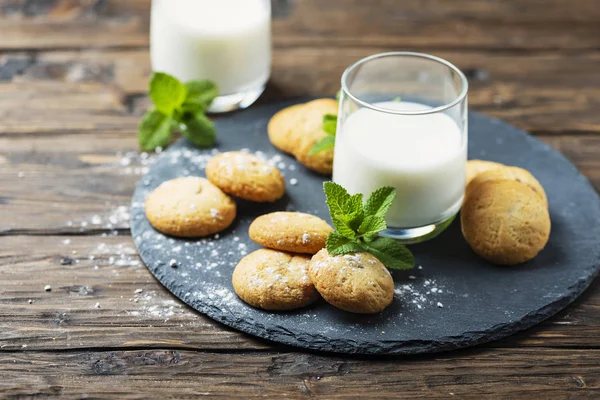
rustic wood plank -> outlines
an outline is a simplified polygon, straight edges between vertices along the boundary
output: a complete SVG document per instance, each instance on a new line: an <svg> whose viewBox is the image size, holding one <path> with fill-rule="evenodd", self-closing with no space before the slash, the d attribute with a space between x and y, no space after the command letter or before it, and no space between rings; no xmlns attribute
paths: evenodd
<svg viewBox="0 0 600 400"><path fill-rule="evenodd" d="M425 2L418 0L393 1L331 0L325 2L317 0L274 0L274 45L278 47L301 46L362 46L383 45L398 48L415 48L426 49L457 48L525 50L554 49L598 49L600 42L600 28L597 23L600 13L595 0L573 0L569 2L558 0L535 1L505 0L482 1L474 0L429 0ZM108 47L136 47L148 45L150 0L49 0L45 1L5 0L0 4L0 50Z"/></svg>
<svg viewBox="0 0 600 400"><path fill-rule="evenodd" d="M0 126L0 137L24 133L39 134L105 130L135 132L139 117L148 106L146 95L148 77L151 71L147 50L125 50L121 51L43 52L34 56L24 53L0 55ZM533 132L578 133L600 132L600 114L596 112L600 104L600 77L596 69L600 61L600 52L571 55L553 53L530 55L507 55L499 53L442 51L436 54L455 63L468 74L471 82L469 103L472 109L482 111ZM259 102L275 101L296 96L330 96L338 90L340 77L344 69L356 60L373 53L392 50L388 47L344 48L327 47L319 48L294 48L275 50L272 77L268 90Z"/></svg>
<svg viewBox="0 0 600 400"><path fill-rule="evenodd" d="M135 185L149 166L154 156L136 152L137 142L134 132L79 133L33 136L23 134L0 137L0 234L46 233L71 234L109 232L114 229L128 230L130 220L122 213L127 212ZM591 181L600 191L600 135L578 135L568 136L546 135L541 137L572 160Z"/></svg>
<svg viewBox="0 0 600 400"><path fill-rule="evenodd" d="M0 350L46 350L98 348L159 348L184 349L253 350L269 348L273 345L233 331L195 312L168 293L140 262L130 236L15 236L3 238L0 244L0 278ZM600 282L597 282L580 300L556 317L533 329L502 341L484 345L486 347L579 347L600 348L598 340L600 321ZM45 285L51 285L51 292L44 291Z"/></svg>
<svg viewBox="0 0 600 400"><path fill-rule="evenodd" d="M497 398L597 398L600 394L600 350L547 350L502 349L485 351L471 350L436 357L380 360L332 357L298 353L250 353L233 356L219 353L163 350L107 351L55 353L28 352L0 354L0 396L13 397L59 396L69 398L108 398L133 399L153 397L174 398L201 396L245 399L250 397L305 398L311 396L325 396L329 398L396 398L401 394L403 398L458 398L479 399L485 396Z"/></svg>
<svg viewBox="0 0 600 400"><path fill-rule="evenodd" d="M267 348L266 343L235 332L195 312L172 296L156 281L141 263L130 236L110 236L74 237L56 236L4 238L0 244L0 341L0 350L61 349L110 347L150 347L221 349L241 350ZM44 291L46 285L51 285L51 291Z"/></svg>

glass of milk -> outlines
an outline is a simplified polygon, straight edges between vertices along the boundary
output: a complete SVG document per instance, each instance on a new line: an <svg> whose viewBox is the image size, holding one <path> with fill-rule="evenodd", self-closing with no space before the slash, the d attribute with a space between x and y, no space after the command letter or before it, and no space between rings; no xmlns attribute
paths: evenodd
<svg viewBox="0 0 600 400"><path fill-rule="evenodd" d="M152 66L153 71L169 73L184 82L197 79L208 79L214 81L219 87L219 96L212 104L209 112L225 112L248 107L260 96L270 75L271 61L271 0L152 0L150 45Z"/></svg>
<svg viewBox="0 0 600 400"><path fill-rule="evenodd" d="M397 189L397 195L386 217L388 229L381 234L410 244L435 237L448 225L460 209L464 195L468 137L467 128L467 101L468 83L463 73L457 67L442 59L421 53L395 52L374 55L361 60L349 67L343 74L333 168L333 180L343 186L352 194L361 193L365 196L382 186L391 186Z"/></svg>

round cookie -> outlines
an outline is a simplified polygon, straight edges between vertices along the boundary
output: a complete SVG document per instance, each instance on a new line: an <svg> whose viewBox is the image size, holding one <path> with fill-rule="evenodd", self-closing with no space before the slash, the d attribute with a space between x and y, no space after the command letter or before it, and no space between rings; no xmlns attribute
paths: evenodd
<svg viewBox="0 0 600 400"><path fill-rule="evenodd" d="M227 193L244 199L256 202L272 202L281 198L285 192L285 183L283 177L278 169L254 155L241 152L227 152L216 155L209 160L206 167L206 175L211 182Z"/></svg>
<svg viewBox="0 0 600 400"><path fill-rule="evenodd" d="M541 199L548 208L548 201L543 187L537 179L528 171L519 167L507 166L502 166L502 167L486 171L475 176L467 187L466 192L466 196L475 187L483 182L507 179L523 183L531 188Z"/></svg>
<svg viewBox="0 0 600 400"><path fill-rule="evenodd" d="M551 225L550 218L546 205L539 196L528 185L512 180L498 180L483 182L473 188L470 194L464 203L461 212L461 227L463 235L476 254L495 264L502 265L514 265L533 259L545 246L549 238Z"/></svg>
<svg viewBox="0 0 600 400"><path fill-rule="evenodd" d="M257 217L251 224L249 228L249 235L252 240L263 246L274 249L298 253L302 253L315 254L324 247L329 233L333 231L330 225L320 218L313 215L297 212L274 212Z"/></svg>
<svg viewBox="0 0 600 400"><path fill-rule="evenodd" d="M236 214L236 206L232 199L205 178L195 177L184 177L167 181L158 186L147 198L145 204L146 216L153 227L159 231L168 235L183 237L197 237L206 236L226 229L234 221Z"/></svg>
<svg viewBox="0 0 600 400"><path fill-rule="evenodd" d="M364 252L335 256L329 255L326 249L321 249L311 260L309 266L309 275L316 289L327 302L336 307L349 312L368 314L380 312L392 302L394 293L394 282L388 270L377 258L370 254Z"/></svg>
<svg viewBox="0 0 600 400"><path fill-rule="evenodd" d="M308 264L310 260L308 256L291 254L269 249L259 249L244 257L235 267L232 278L232 284L237 295L244 301L254 307L270 310L289 310L307 306L318 299L318 294L308 275Z"/></svg>
<svg viewBox="0 0 600 400"><path fill-rule="evenodd" d="M466 185L467 187L474 177L482 173L487 171L499 168L504 167L504 164L499 163L495 162L475 159L476 160L468 160L466 167Z"/></svg>

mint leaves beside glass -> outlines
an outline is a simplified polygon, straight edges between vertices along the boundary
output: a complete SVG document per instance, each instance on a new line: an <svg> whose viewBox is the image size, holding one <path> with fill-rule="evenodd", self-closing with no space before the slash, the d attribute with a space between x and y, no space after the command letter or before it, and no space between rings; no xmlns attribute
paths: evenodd
<svg viewBox="0 0 600 400"><path fill-rule="evenodd" d="M388 269L411 269L414 265L414 256L407 248L391 238L378 237L379 233L387 228L385 216L396 196L396 190L391 187L382 187L371 194L364 204L362 194L351 195L341 186L332 182L324 182L324 189L326 200L330 213L331 219L336 230L328 235L326 245L327 251L333 255L340 255L358 252L367 252L378 258Z"/></svg>
<svg viewBox="0 0 600 400"><path fill-rule="evenodd" d="M154 105L143 117L138 127L138 138L141 148L145 151L150 151L160 147L164 147L170 143L174 131L178 131L191 142L200 147L210 147L215 143L216 131L212 122L204 114L218 94L218 88L213 82L206 80L197 80L183 83L169 74L159 72L152 75L149 86L149 95Z"/></svg>
<svg viewBox="0 0 600 400"><path fill-rule="evenodd" d="M310 156L319 152L334 148L335 144L335 138L337 126L337 116L333 114L325 114L322 121L323 130L328 134L318 142L314 144L309 153Z"/></svg>

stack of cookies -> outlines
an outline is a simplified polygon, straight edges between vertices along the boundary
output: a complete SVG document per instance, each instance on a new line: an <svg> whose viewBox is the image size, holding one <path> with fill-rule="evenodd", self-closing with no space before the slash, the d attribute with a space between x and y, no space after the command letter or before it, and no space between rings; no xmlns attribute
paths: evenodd
<svg viewBox="0 0 600 400"><path fill-rule="evenodd" d="M467 164L467 184L464 203L461 212L461 229L466 240L476 253L490 262L500 265L512 265L522 263L532 259L543 249L549 238L551 225L546 194L541 184L531 173L524 169L483 160L470 160Z"/></svg>
<svg viewBox="0 0 600 400"><path fill-rule="evenodd" d="M243 258L234 271L232 281L235 290L239 297L252 306L268 310L288 310L306 306L317 300L319 294L329 303L343 310L359 313L376 313L381 311L392 302L394 290L393 280L387 268L375 257L367 253L358 253L335 256L330 255L325 248L327 235L334 230L323 220L313 215L296 212L275 212L258 217L250 226L249 233L252 240L268 248L258 250Z"/></svg>
<svg viewBox="0 0 600 400"><path fill-rule="evenodd" d="M260 216L253 221L249 229L250 238L268 249L260 249L244 257L236 267L233 273L232 282L235 291L242 300L255 307L270 310L289 310L306 306L319 299L318 293L308 274L311 256L323 248L328 235L333 229L321 218L308 214L297 212L275 212Z"/></svg>

